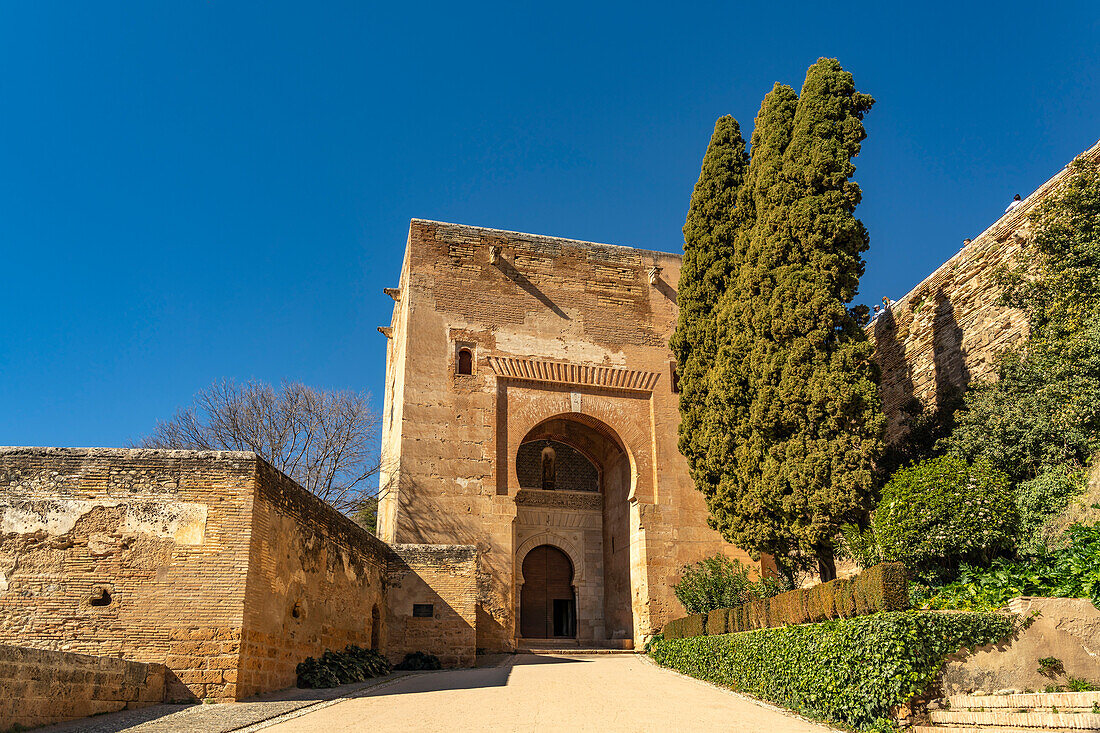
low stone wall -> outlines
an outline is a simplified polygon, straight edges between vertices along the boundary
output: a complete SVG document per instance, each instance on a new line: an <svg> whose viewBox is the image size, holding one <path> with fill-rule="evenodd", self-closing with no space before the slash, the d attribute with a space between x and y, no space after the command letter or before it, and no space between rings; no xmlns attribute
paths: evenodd
<svg viewBox="0 0 1100 733"><path fill-rule="evenodd" d="M141 663L112 658L0 645L0 731L18 726L32 727L130 708L142 707L161 702L164 696L165 670L162 665Z"/></svg>
<svg viewBox="0 0 1100 733"><path fill-rule="evenodd" d="M977 691L992 693L1007 689L1041 691L1049 685L1065 684L1069 676L1084 679L1094 684L1100 683L1100 611L1087 599L1022 597L1011 601L1008 607L1024 621L1032 619L1029 626L1001 644L983 647L971 653L957 655L949 659L942 672L940 682L944 695L968 694ZM1063 670L1062 674L1040 674L1038 659L1051 657L1060 660Z"/></svg>
<svg viewBox="0 0 1100 733"><path fill-rule="evenodd" d="M435 654L445 666L474 666L476 655L477 553L474 546L397 544L392 546L394 553L389 569L387 603L388 615L386 651L392 661L399 662L407 652L420 651ZM430 609L430 615L419 616L414 611L416 606L425 615Z"/></svg>

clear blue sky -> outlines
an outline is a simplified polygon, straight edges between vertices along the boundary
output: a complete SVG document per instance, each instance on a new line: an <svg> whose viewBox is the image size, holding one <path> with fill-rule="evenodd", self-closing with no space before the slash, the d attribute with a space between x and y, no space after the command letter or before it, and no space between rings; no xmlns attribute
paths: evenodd
<svg viewBox="0 0 1100 733"><path fill-rule="evenodd" d="M388 3L76 2L6 3L0 14L0 264L0 445L116 445L138 438L216 378L299 379L314 385L371 390L380 404L385 339L374 329L389 322L392 303L381 288L396 284L409 218L422 217L679 252L687 203L715 117L733 113L748 131L762 96L776 79L800 87L806 67L821 55L836 56L876 100L857 174L865 199L859 211L873 238L862 289L868 302L901 295L999 215L1014 192L1027 193L1100 137L1100 14L1095 3L815 3L685 4L517 3Z"/></svg>

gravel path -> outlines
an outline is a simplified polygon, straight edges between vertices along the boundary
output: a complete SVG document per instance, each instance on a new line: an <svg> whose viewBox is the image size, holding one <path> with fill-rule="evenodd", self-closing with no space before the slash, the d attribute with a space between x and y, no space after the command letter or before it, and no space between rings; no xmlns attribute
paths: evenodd
<svg viewBox="0 0 1100 733"><path fill-rule="evenodd" d="M524 655L515 656L514 663L497 668L456 670L418 674L365 691L361 696L313 710L288 720L260 724L265 733L348 732L384 733L391 731L458 733L465 731L655 731L661 733L691 730L784 733L825 733L832 730L736 694L659 667L636 655L546 656Z"/></svg>

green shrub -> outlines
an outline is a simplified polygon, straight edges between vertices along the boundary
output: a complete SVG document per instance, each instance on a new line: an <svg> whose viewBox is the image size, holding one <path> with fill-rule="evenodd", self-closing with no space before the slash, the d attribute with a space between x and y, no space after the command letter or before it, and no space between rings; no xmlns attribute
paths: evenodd
<svg viewBox="0 0 1100 733"><path fill-rule="evenodd" d="M681 578L673 587L675 594L689 613L707 613L714 610L731 608L758 598L769 598L790 589L791 585L786 579L774 577L761 578L755 581L749 579L750 569L740 561L723 555L715 555L683 568Z"/></svg>
<svg viewBox="0 0 1100 733"><path fill-rule="evenodd" d="M1020 521L1019 540L1019 548L1025 552L1036 552L1045 549L1043 529L1047 522L1061 512L1067 505L1071 498L1083 492L1086 487L1086 474L1064 465L1046 470L1037 477L1019 484L1016 490L1016 503Z"/></svg>
<svg viewBox="0 0 1100 733"><path fill-rule="evenodd" d="M1066 546L1018 561L995 560L989 568L962 567L957 581L929 590L929 597L923 604L926 608L945 609L989 610L1004 606L1011 599L1018 596L1031 596L1089 598L1100 609L1100 522L1092 525L1074 525L1065 532L1068 541Z"/></svg>
<svg viewBox="0 0 1100 733"><path fill-rule="evenodd" d="M660 664L701 679L725 685L808 716L864 730L886 727L891 708L906 703L929 686L948 654L994 642L1012 634L1016 626L1012 617L998 614L951 614L920 612L894 612L828 622L687 639L663 639L653 643L649 654Z"/></svg>
<svg viewBox="0 0 1100 733"><path fill-rule="evenodd" d="M327 688L360 681L387 674L391 671L390 663L376 651L359 647L354 645L348 645L343 652L325 651L319 659L310 657L296 666L297 684L298 688Z"/></svg>
<svg viewBox="0 0 1100 733"><path fill-rule="evenodd" d="M682 577L673 587L676 596L689 613L705 613L712 610L740 605L753 596L752 591L753 582L749 578L749 568L737 560L733 560L723 555L715 555L683 568Z"/></svg>
<svg viewBox="0 0 1100 733"><path fill-rule="evenodd" d="M1012 548L1018 524L1014 497L1005 475L983 460L971 465L961 459L946 456L928 460L896 472L884 488L881 502L874 516L874 531L884 559L901 562L918 571L934 569L949 571L966 561L988 562L991 558Z"/></svg>
<svg viewBox="0 0 1100 733"><path fill-rule="evenodd" d="M840 544L838 548L838 556L842 559L849 558L857 562L861 568L869 568L883 561L882 554L872 528L868 527L864 528L854 524L846 524L841 526Z"/></svg>
<svg viewBox="0 0 1100 733"><path fill-rule="evenodd" d="M404 671L437 670L441 669L441 663L439 659L436 655L423 652L418 651L407 653L404 658L399 664L395 666L395 669Z"/></svg>

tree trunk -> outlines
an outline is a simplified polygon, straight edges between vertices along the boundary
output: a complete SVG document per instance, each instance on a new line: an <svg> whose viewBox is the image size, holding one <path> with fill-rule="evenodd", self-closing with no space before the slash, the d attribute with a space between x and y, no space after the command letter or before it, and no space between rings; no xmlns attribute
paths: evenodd
<svg viewBox="0 0 1100 733"><path fill-rule="evenodd" d="M819 551L818 556L819 575L822 583L833 580L837 577L834 557L831 551Z"/></svg>

